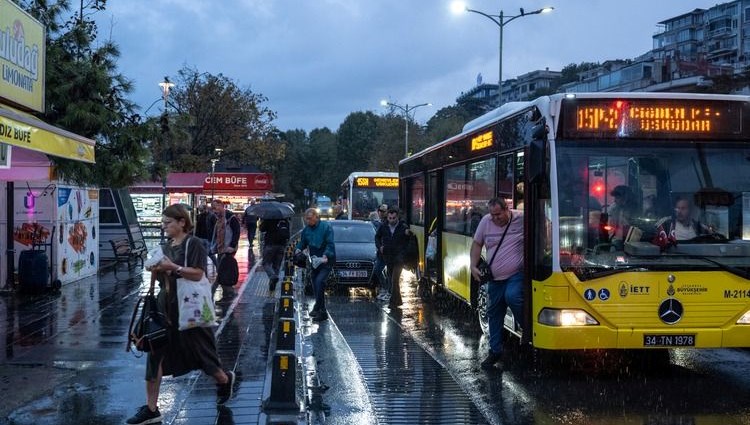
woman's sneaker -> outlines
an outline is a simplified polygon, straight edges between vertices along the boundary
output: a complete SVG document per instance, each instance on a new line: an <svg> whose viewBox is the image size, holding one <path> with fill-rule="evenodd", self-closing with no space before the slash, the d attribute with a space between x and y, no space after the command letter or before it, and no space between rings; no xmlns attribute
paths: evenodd
<svg viewBox="0 0 750 425"><path fill-rule="evenodd" d="M235 380L235 373L231 371L225 371L228 378L227 383L223 384L217 384L217 398L216 405L222 405L228 401L233 395Z"/></svg>
<svg viewBox="0 0 750 425"><path fill-rule="evenodd" d="M145 405L140 407L137 413L126 421L126 424L135 425L139 425L152 424L157 423L162 421L162 416L157 407L155 411L151 411L148 406L149 405Z"/></svg>

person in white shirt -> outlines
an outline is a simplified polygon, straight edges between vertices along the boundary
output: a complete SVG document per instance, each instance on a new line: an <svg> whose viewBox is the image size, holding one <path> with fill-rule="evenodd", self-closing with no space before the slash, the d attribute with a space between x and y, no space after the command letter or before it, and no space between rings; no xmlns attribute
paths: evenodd
<svg viewBox="0 0 750 425"><path fill-rule="evenodd" d="M701 223L693 218L693 207L689 199L682 197L678 197L675 202L673 217L667 217L663 218L657 222L657 228L663 228L672 240L681 241L691 240L699 236L714 233L711 228Z"/></svg>

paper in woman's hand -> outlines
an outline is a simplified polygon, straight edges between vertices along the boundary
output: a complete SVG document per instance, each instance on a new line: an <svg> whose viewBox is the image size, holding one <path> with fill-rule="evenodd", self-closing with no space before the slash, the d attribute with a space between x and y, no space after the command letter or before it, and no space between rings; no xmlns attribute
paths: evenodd
<svg viewBox="0 0 750 425"><path fill-rule="evenodd" d="M148 254L147 258L144 263L144 267L149 268L154 267L162 261L164 257L163 251L161 246L157 246L150 250Z"/></svg>

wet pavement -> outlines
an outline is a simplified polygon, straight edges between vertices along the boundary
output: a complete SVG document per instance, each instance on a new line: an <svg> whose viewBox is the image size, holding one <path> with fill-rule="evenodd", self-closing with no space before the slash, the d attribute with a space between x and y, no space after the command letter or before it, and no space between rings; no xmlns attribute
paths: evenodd
<svg viewBox="0 0 750 425"><path fill-rule="evenodd" d="M329 388L322 400L331 405L326 418L329 423L347 423L348 418L365 416L372 423L446 424L451 423L530 424L610 424L709 425L750 423L750 374L750 350L743 349L650 351L537 352L521 349L515 339L507 341L503 369L483 370L478 366L487 352L487 342L472 311L447 296L420 288L413 277L402 280L404 306L391 310L372 298L369 290L357 289L330 295L326 303L332 320L324 326L328 333L340 332L342 343L334 336L319 336L318 353L324 347L335 347L347 368L345 372L335 372L338 367L323 362L317 367L322 380ZM364 405L354 411L339 406L337 386L350 386L357 376L367 390L352 402Z"/></svg>
<svg viewBox="0 0 750 425"><path fill-rule="evenodd" d="M149 273L138 267L120 265L116 275L111 268L98 275L65 285L59 292L31 295L9 292L0 296L0 335L5 343L5 349L0 355L0 423L17 424L121 424L145 403L145 358L125 351L127 330L138 295L148 290ZM225 368L235 370L239 382L235 397L220 409L215 404L215 385L212 379L197 371L178 378L164 378L159 405L166 424L256 424L263 419L260 408L265 377L268 336L274 305L264 273L257 273L256 252L248 250L247 239L242 237L237 256L241 279L231 295L217 289L217 313L222 319L216 334L220 357Z"/></svg>
<svg viewBox="0 0 750 425"><path fill-rule="evenodd" d="M303 358L298 363L308 366L298 381L310 379L311 403L300 400L311 412L311 423L342 424L655 424L750 424L750 374L750 350L674 350L641 357L626 353L530 353L509 341L504 369L484 371L478 367L488 347L472 311L444 295L420 288L407 272L402 283L404 306L392 310L375 300L369 290L360 288L330 292L327 299L330 321L313 323L307 314L313 300L301 295L301 278L295 277ZM64 286L60 292L32 296L10 293L0 295L0 335L6 343L0 357L0 424L122 424L144 401L145 360L125 351L125 335L137 296L147 288L148 274L122 265L116 275L111 271ZM218 336L219 353L224 366L236 371L240 382L236 396L224 407L216 408L214 381L199 372L164 380L159 404L167 424L258 424L267 422L261 408L276 295L268 294L266 277L256 265L257 250L251 255L243 237L238 258L242 275L234 295L218 297L217 312L223 317Z"/></svg>

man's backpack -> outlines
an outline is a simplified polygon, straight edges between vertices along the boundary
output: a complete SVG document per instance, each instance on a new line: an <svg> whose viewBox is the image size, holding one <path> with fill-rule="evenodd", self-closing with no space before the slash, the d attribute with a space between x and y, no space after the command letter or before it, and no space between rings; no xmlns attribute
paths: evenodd
<svg viewBox="0 0 750 425"><path fill-rule="evenodd" d="M278 221L276 230L275 235L275 242L279 244L286 244L290 237L289 221L285 219L282 219Z"/></svg>

